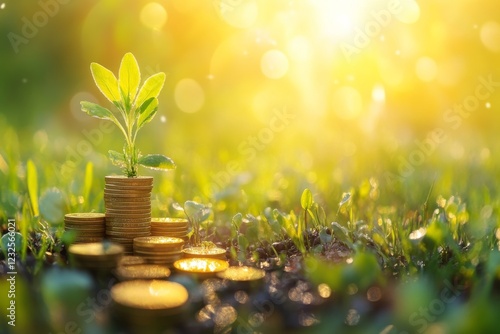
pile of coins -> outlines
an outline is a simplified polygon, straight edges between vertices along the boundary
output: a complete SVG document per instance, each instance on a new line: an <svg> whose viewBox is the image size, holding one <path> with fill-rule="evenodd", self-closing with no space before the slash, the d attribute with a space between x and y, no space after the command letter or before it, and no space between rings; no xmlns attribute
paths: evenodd
<svg viewBox="0 0 500 334"><path fill-rule="evenodd" d="M179 238L159 236L151 236L149 237L138 237L134 239L133 244L134 254L143 257L148 263L169 265L182 257L182 253L181 251L184 244L184 240Z"/></svg>
<svg viewBox="0 0 500 334"><path fill-rule="evenodd" d="M112 315L120 322L127 326L128 331L131 329L141 333L148 332L164 332L160 329L168 328L173 322L181 321L179 315L185 310L189 296L187 289L179 283L162 280L132 280L119 283L115 285L111 288L112 308Z"/></svg>
<svg viewBox="0 0 500 334"><path fill-rule="evenodd" d="M64 221L65 225L64 224L65 231L70 231L75 232L76 238L74 243L79 243L98 242L103 240L105 235L105 215L102 213L70 213L65 215Z"/></svg>
<svg viewBox="0 0 500 334"><path fill-rule="evenodd" d="M151 192L153 185L153 177L143 177L129 178L121 176L106 176L104 193L106 224L106 238L125 246L125 252L130 255L133 251L133 239L137 237L149 236L151 231Z"/></svg>
<svg viewBox="0 0 500 334"><path fill-rule="evenodd" d="M73 265L79 268L98 271L108 271L116 268L120 259L124 252L123 246L107 241L96 243L72 244L68 249L70 259Z"/></svg>
<svg viewBox="0 0 500 334"><path fill-rule="evenodd" d="M161 236L176 237L186 240L188 239L187 235L189 231L188 224L188 220L181 218L151 218L151 236Z"/></svg>

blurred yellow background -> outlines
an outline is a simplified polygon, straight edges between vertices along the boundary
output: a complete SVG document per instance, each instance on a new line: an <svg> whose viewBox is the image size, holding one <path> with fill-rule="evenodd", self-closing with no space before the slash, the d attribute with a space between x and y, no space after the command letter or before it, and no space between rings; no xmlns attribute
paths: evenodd
<svg viewBox="0 0 500 334"><path fill-rule="evenodd" d="M88 64L97 62L117 73L121 57L130 50L138 59L144 78L161 70L167 74L166 84L159 98L160 108L156 119L142 131L138 145L144 153L164 153L178 163L178 182L204 184L202 193L208 196L236 179L247 183L245 171L254 171L249 178L258 182L259 173L285 166L304 174L309 182L346 185L353 181L351 175L377 176L382 182L391 180L387 172L404 177L438 159L442 168L451 168L467 157L482 165L495 154L500 96L500 2L492 0L471 1L355 0L218 0L98 1L43 0L35 1L0 1L0 53L0 110L4 123L14 126L25 151L51 149L47 159L59 165L72 158L70 150L78 151L81 140L91 142L91 154L81 148L82 161L91 160L113 172L117 170L103 162L108 149L121 149L120 135L112 130L103 139L91 130L99 129L100 123L81 112L79 102L88 99L110 108L92 81ZM274 187L286 189L276 177ZM81 171L85 167L80 160L76 165ZM183 170L199 171L183 174Z"/></svg>

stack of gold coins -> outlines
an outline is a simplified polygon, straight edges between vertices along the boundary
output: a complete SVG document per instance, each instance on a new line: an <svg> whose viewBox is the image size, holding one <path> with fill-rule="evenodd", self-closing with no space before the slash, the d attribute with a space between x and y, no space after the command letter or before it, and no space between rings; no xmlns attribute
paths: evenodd
<svg viewBox="0 0 500 334"><path fill-rule="evenodd" d="M171 326L173 322L180 321L179 315L188 307L187 303L189 296L187 289L179 283L162 280L131 280L116 284L111 289L111 297L113 302L111 310L113 316L129 330L140 333L149 332L159 333Z"/></svg>
<svg viewBox="0 0 500 334"><path fill-rule="evenodd" d="M148 263L159 264L171 264L183 256L181 251L184 244L184 240L179 238L159 236L151 236L149 237L138 237L134 239L133 247L135 255L142 256Z"/></svg>
<svg viewBox="0 0 500 334"><path fill-rule="evenodd" d="M185 258L212 258L224 260L227 260L226 254L226 250L222 248L216 247L190 247L182 250L183 254Z"/></svg>
<svg viewBox="0 0 500 334"><path fill-rule="evenodd" d="M129 178L121 176L105 176L105 183L104 196L106 213L106 236L108 239L123 245L127 254L133 253L133 239L136 237L149 236L151 227L151 203L152 177L143 177Z"/></svg>
<svg viewBox="0 0 500 334"><path fill-rule="evenodd" d="M189 231L188 226L188 220L181 218L152 218L151 223L151 236L161 236L176 237L184 239L186 241L188 237L187 236Z"/></svg>
<svg viewBox="0 0 500 334"><path fill-rule="evenodd" d="M65 215L64 221L65 225L64 224L65 231L70 231L75 232L76 238L74 243L79 243L98 242L103 240L105 235L105 215L102 213L70 213Z"/></svg>
<svg viewBox="0 0 500 334"><path fill-rule="evenodd" d="M123 246L107 241L103 241L105 242L93 243L75 244L70 246L68 250L71 262L77 267L84 269L95 270L111 270L117 267L119 261L124 252Z"/></svg>

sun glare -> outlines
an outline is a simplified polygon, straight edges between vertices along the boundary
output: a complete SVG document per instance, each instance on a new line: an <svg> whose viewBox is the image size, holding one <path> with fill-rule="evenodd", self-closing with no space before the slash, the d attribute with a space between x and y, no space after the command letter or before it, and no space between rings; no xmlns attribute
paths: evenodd
<svg viewBox="0 0 500 334"><path fill-rule="evenodd" d="M358 0L347 1L337 0L313 0L312 3L316 10L320 31L328 36L342 38L348 36L353 30L358 22L360 14L360 1Z"/></svg>

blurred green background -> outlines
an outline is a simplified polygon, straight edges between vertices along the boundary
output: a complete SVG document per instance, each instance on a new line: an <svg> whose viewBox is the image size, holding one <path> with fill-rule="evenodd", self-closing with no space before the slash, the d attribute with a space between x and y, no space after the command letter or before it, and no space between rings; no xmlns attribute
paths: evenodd
<svg viewBox="0 0 500 334"><path fill-rule="evenodd" d="M430 185L435 179L443 184L443 192L464 192L470 184L486 188L495 180L499 91L499 84L491 86L486 98L473 98L482 79L500 83L500 4L496 1L337 1L319 0L301 1L207 0L137 1L95 1L44 0L36 1L3 1L1 6L0 119L2 141L0 169L6 175L11 167L22 177L24 162L31 157L37 166L52 169L40 175L42 187L73 181L73 175L83 175L86 161L93 161L98 176L120 172L107 161L107 149L121 150L122 142L117 130L102 131L102 123L81 113L79 101L88 100L110 107L93 83L89 68L90 62L97 62L117 73L121 57L130 50L138 59L144 78L160 70L167 74L166 84L159 98L160 108L155 120L139 135L138 145L144 153L161 153L170 156L179 165L175 172L156 175L159 183L173 181L173 185L161 188L166 197L173 196L179 201L197 197L202 201L216 201L224 198L223 189L250 196L257 206L299 194L306 185L317 189L327 203L351 186L373 177L384 192L394 192L401 183L406 184L412 180ZM420 203L428 190L427 186L415 193L408 192L402 201ZM470 112L458 114L452 109L465 101L471 102ZM439 129L441 142L429 143L429 133ZM275 122L276 113L290 115L286 122ZM13 156L18 155L22 166L10 166Z"/></svg>

